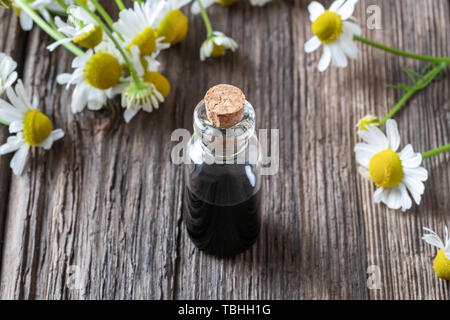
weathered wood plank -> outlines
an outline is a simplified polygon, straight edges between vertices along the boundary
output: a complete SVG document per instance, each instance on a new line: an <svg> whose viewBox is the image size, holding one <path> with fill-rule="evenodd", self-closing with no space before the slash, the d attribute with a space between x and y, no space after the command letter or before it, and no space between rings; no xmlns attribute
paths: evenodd
<svg viewBox="0 0 450 320"><path fill-rule="evenodd" d="M137 116L129 126L123 123L118 102L111 102L106 110L96 113L88 111L74 116L69 112L70 94L54 82L58 73L70 70L71 55L62 49L50 54L44 49L50 40L37 30L30 32L28 42L15 30L3 45L18 47L25 44L24 77L27 87L40 95L42 107L67 134L50 152L37 151L32 154L29 168L22 177L13 177L10 185L6 159L0 159L0 198L7 208L1 270L0 297L4 298L169 299L229 298L344 299L416 298L449 299L448 284L436 279L431 268L435 250L421 243L422 225L437 228L448 222L450 179L448 154L425 163L431 173L422 205L408 213L394 212L372 203L373 188L358 176L352 149L357 140L354 124L366 113L385 114L402 95L384 85L407 80L400 70L403 63L418 69L424 64L398 58L361 45L360 57L344 70L331 69L322 74L316 70L319 54L304 55L303 44L311 35L306 1L275 1L264 8L252 7L246 2L227 9L216 7L209 10L216 28L233 37L240 45L239 52L203 63L199 61L198 50L204 38L204 26L199 16L190 16L190 31L185 42L164 54L163 69L172 83L172 93L160 111ZM192 110L208 88L221 81L240 86L257 110L258 128L280 129L280 174L264 179L263 223L261 237L252 250L233 259L217 260L198 252L189 240L182 220L184 169L170 163L170 133L177 128L192 128ZM382 9L382 30L364 30L367 37L410 50L437 55L450 55L448 16L450 9L448 1L377 1L361 1L355 14L364 26L367 5L376 4ZM402 138L421 151L449 142L449 76L416 96L398 117ZM366 285L368 265L380 266L382 285L381 290L369 290ZM80 288L73 284L78 270Z"/></svg>
<svg viewBox="0 0 450 320"><path fill-rule="evenodd" d="M24 40L25 35L21 31L16 17L8 11L0 10L0 34L4 35L0 41L0 52L2 52L9 55L18 61L22 60ZM1 257L4 235L4 220L7 213L7 207L9 199L8 197L10 180L11 175L9 165L10 157L5 156L0 158L0 257ZM6 141L9 135L8 128L2 125L1 124L0 133L0 141ZM0 266L0 272L1 270L1 264Z"/></svg>

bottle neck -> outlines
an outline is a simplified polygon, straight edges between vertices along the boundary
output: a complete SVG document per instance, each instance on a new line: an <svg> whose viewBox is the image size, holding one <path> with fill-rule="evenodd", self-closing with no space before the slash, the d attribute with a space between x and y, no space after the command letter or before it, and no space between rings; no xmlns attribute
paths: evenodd
<svg viewBox="0 0 450 320"><path fill-rule="evenodd" d="M255 131L255 113L253 108L250 103L246 101L242 116L241 121L234 126L228 129L222 129L214 127L207 117L206 108L202 100L197 106L194 112L194 131L196 138L200 141L206 156L212 159L217 163L230 163L243 154L247 148L250 139L253 135Z"/></svg>

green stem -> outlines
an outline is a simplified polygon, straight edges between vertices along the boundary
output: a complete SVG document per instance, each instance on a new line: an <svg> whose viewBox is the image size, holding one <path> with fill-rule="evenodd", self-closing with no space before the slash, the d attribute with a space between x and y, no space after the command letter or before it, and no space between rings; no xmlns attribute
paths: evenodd
<svg viewBox="0 0 450 320"><path fill-rule="evenodd" d="M112 29L114 31L115 31L113 27L114 22L107 12L105 10L100 4L97 0L91 0L91 1L97 10L103 18L108 24Z"/></svg>
<svg viewBox="0 0 450 320"><path fill-rule="evenodd" d="M381 119L380 123L385 123L389 119L393 117L410 98L418 91L425 88L447 65L446 63L441 63L434 68L420 79L414 86L408 89L407 93L403 96L389 113L382 119Z"/></svg>
<svg viewBox="0 0 450 320"><path fill-rule="evenodd" d="M108 36L112 41L116 47L123 57L124 60L136 85L140 85L141 81L138 76L136 71L128 57L128 56L122 47L118 42L111 32L101 19L93 12L80 0L73 0L77 3L76 4L83 8L86 12L94 18L98 24Z"/></svg>
<svg viewBox="0 0 450 320"><path fill-rule="evenodd" d="M8 126L10 125L10 123L2 119L0 119L0 123L5 125Z"/></svg>
<svg viewBox="0 0 450 320"><path fill-rule="evenodd" d="M123 4L122 0L115 0L116 3L120 11L124 10L125 9L125 5Z"/></svg>
<svg viewBox="0 0 450 320"><path fill-rule="evenodd" d="M59 32L55 30L50 26L48 24L45 20L30 7L28 5L24 0L15 0L15 5L25 12L29 16L30 16L37 25L55 40L60 40L65 37ZM70 51L75 55L80 56L84 54L84 52L73 44L71 43L64 43L63 45Z"/></svg>
<svg viewBox="0 0 450 320"><path fill-rule="evenodd" d="M62 17L67 17L68 15L67 13L62 11L50 9L47 9L48 11L54 15L56 15Z"/></svg>
<svg viewBox="0 0 450 320"><path fill-rule="evenodd" d="M117 34L122 41L124 40L123 36L113 27L114 23L114 22L107 12L105 10L97 0L91 0L97 10L103 18L108 24L113 31Z"/></svg>
<svg viewBox="0 0 450 320"><path fill-rule="evenodd" d="M210 38L212 35L213 31L210 20L202 3L201 0L196 0L199 6L201 13L202 17L204 21L207 32L207 38Z"/></svg>
<svg viewBox="0 0 450 320"><path fill-rule="evenodd" d="M450 144L449 144L442 146L438 148L430 150L426 152L422 153L422 158L425 159L432 157L441 153L450 151Z"/></svg>
<svg viewBox="0 0 450 320"><path fill-rule="evenodd" d="M437 64L443 62L449 64L450 62L450 57L435 57L424 55L416 54L396 49L379 43L362 37L357 35L354 35L354 39L363 43L377 48L394 54L410 58L432 62Z"/></svg>
<svg viewBox="0 0 450 320"><path fill-rule="evenodd" d="M67 12L69 7L63 0L56 0L57 3Z"/></svg>

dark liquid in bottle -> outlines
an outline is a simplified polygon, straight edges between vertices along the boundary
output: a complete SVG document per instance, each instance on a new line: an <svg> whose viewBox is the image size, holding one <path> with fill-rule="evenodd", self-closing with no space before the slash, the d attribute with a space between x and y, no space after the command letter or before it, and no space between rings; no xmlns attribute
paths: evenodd
<svg viewBox="0 0 450 320"><path fill-rule="evenodd" d="M220 257L226 257L238 254L246 250L254 244L259 234L260 226L260 191L255 176L248 165L195 165L191 178L190 188L186 187L185 206L185 219L189 236L198 248L210 254Z"/></svg>

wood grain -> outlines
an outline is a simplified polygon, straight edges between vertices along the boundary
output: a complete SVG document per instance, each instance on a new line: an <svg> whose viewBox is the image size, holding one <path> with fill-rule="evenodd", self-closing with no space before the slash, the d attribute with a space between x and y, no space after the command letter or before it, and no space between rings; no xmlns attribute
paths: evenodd
<svg viewBox="0 0 450 320"><path fill-rule="evenodd" d="M438 279L431 268L436 250L420 241L423 225L438 230L449 223L450 155L443 155L424 162L430 174L422 204L407 213L393 211L372 202L373 187L358 176L352 149L357 140L354 124L367 113L385 114L401 96L401 92L387 88L385 84L408 81L401 71L403 64L419 70L424 63L399 58L362 45L358 59L342 70L331 68L322 74L317 71L319 53L305 55L303 44L311 35L306 1L274 1L261 9L243 2L227 9L215 6L209 10L215 28L234 38L241 45L237 53L200 63L198 49L206 36L200 16L190 16L190 30L184 42L164 53L162 59L164 72L172 82L172 92L160 110L149 114L140 114L128 125L123 122L118 101L111 101L104 110L73 115L69 112L71 92L56 84L56 75L70 70L72 56L62 48L50 54L45 48L51 40L36 28L27 34L20 31L15 17L8 11L0 11L0 34L8 35L0 43L0 49L13 55L23 67L20 71L28 89L39 95L42 108L67 135L49 151L33 151L24 176L11 178L7 157L0 158L0 234L2 242L0 298L8 299L371 299L450 299L449 284ZM183 167L172 165L170 133L177 128L192 129L192 111L209 87L226 82L240 87L256 109L258 128L280 129L280 173L264 179L263 222L261 236L253 249L232 259L218 260L197 251L189 239L183 223L183 204L184 182ZM363 27L368 16L367 7L374 4L381 8L382 28L378 30L363 28L365 37L401 48L426 54L449 56L450 6L447 0L360 1L355 14ZM397 117L404 145L411 142L416 150L423 151L448 143L450 134L450 80L448 76L414 97ZM367 288L367 267L378 266L381 273L381 289L371 290ZM0 137L4 142L8 133L3 128ZM77 273L80 281L73 286Z"/></svg>

